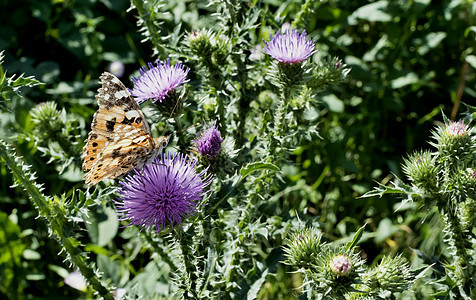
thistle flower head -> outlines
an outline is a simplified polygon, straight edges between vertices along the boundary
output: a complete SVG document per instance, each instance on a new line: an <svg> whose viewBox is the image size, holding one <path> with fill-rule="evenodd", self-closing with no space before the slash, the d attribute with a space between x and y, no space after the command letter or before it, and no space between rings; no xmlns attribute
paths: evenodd
<svg viewBox="0 0 476 300"><path fill-rule="evenodd" d="M190 160L187 156L180 154L172 155L168 153L159 155L152 163L147 165L141 170L136 170L132 173L127 175L122 182L119 190L120 198L115 201L118 212L123 214L123 219L130 219L130 224L150 229L154 224L157 232L168 226L180 225L183 219L194 214L197 210L199 202L204 194L204 190L212 181L212 175L205 175L206 170L197 174L195 167L197 160Z"/></svg>
<svg viewBox="0 0 476 300"><path fill-rule="evenodd" d="M272 56L276 60L282 63L289 64L297 63L299 64L316 52L315 47L315 41L305 39L307 36L305 31L300 35L298 31L295 29L291 31L287 30L282 35L279 29L275 36L270 36L270 42L264 41L265 45L264 52Z"/></svg>
<svg viewBox="0 0 476 300"><path fill-rule="evenodd" d="M220 152L223 140L220 133L216 127L216 121L211 124L211 126L207 129L206 129L198 139L194 141L198 152L201 156L209 159L213 159L217 157Z"/></svg>
<svg viewBox="0 0 476 300"><path fill-rule="evenodd" d="M345 276L350 273L350 272L352 268L352 263L350 259L347 255L341 254L332 258L329 263L329 266L332 271L335 275L340 276Z"/></svg>
<svg viewBox="0 0 476 300"><path fill-rule="evenodd" d="M131 90L131 94L139 104L149 99L153 99L154 103L158 101L163 102L163 100L183 84L189 81L187 75L190 69L183 66L178 62L175 66L171 66L168 58L163 65L159 60L154 67L152 63L148 63L148 68L145 66L140 69L140 76L136 77L132 77L132 79L134 86L133 90Z"/></svg>
<svg viewBox="0 0 476 300"><path fill-rule="evenodd" d="M435 140L435 142L431 144L437 148L441 159L441 161L459 161L460 163L467 159L471 159L471 155L475 150L475 144L471 136L471 130L467 124L464 124L463 120L456 122L450 121L442 126L438 126L434 132L433 130L432 136Z"/></svg>

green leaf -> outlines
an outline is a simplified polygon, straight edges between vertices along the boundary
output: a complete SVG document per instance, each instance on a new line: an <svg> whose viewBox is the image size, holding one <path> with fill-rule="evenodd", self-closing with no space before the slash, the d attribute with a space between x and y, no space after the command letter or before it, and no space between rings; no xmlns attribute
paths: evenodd
<svg viewBox="0 0 476 300"><path fill-rule="evenodd" d="M43 84L42 83L34 78L34 76L23 77L24 74L20 74L15 80L15 75L10 78L9 77L9 82L14 89L14 91L17 91L19 87L24 86L31 87L39 85Z"/></svg>
<svg viewBox="0 0 476 300"><path fill-rule="evenodd" d="M398 226L394 225L390 219L386 218L382 220L381 220L378 227L375 239L376 243L379 244L384 241L387 237L391 236L399 230Z"/></svg>
<svg viewBox="0 0 476 300"><path fill-rule="evenodd" d="M19 226L10 220L8 215L0 210L0 270L1 268L0 277L0 292L5 295L12 295L11 290L13 287L17 288L21 277L19 276L21 267L21 255L25 248L21 238L21 231Z"/></svg>
<svg viewBox="0 0 476 300"><path fill-rule="evenodd" d="M328 106L330 111L339 113L343 113L344 111L344 102L335 95L333 94L329 94L322 97L322 101Z"/></svg>
<svg viewBox="0 0 476 300"><path fill-rule="evenodd" d="M251 173L257 170L267 169L268 170L280 171L280 168L277 166L273 164L269 163L262 163L258 162L256 163L251 163L241 168L240 173L242 175L242 179L244 178Z"/></svg>
<svg viewBox="0 0 476 300"><path fill-rule="evenodd" d="M386 194L406 194L412 196L420 196L420 194L410 186L405 184L398 179L397 180L393 185L394 186L386 186L381 184L376 188L372 191L366 193L358 198L365 198L378 196L381 197Z"/></svg>
<svg viewBox="0 0 476 300"><path fill-rule="evenodd" d="M352 17L365 20L372 22L388 22L392 20L392 16L385 11L388 5L388 1L378 1L361 7L355 11L352 15Z"/></svg>
<svg viewBox="0 0 476 300"><path fill-rule="evenodd" d="M418 76L416 73L412 72L408 72L408 73L391 81L391 87L394 89L402 88L402 87L413 84L417 83L419 80Z"/></svg>
<svg viewBox="0 0 476 300"><path fill-rule="evenodd" d="M468 37L469 33L472 32L476 33L476 26L471 26L469 27L465 30L464 35L466 37Z"/></svg>
<svg viewBox="0 0 476 300"><path fill-rule="evenodd" d="M203 274L204 282L202 289L202 295L206 290L208 285L214 274L214 271L217 259L218 259L218 255L215 249L211 247L208 250L206 264L205 269Z"/></svg>
<svg viewBox="0 0 476 300"><path fill-rule="evenodd" d="M101 208L99 205L97 211L90 211L89 218L85 217L85 223L88 230L88 234L93 242L100 246L105 246L111 240L116 236L119 224L117 216L114 209L110 207Z"/></svg>
<svg viewBox="0 0 476 300"><path fill-rule="evenodd" d="M23 255L25 259L30 260L37 260L41 259L41 254L36 251L30 249L26 249L23 251Z"/></svg>
<svg viewBox="0 0 476 300"><path fill-rule="evenodd" d="M355 247L358 242L361 238L363 234L363 231L366 225L365 223L359 230L355 233L353 238L352 241L348 242L346 245L345 250L348 251L354 247Z"/></svg>
<svg viewBox="0 0 476 300"><path fill-rule="evenodd" d="M259 269L257 271L256 275L249 279L254 283L250 286L246 285L240 292L240 294L236 299L248 299L246 300L256 299L261 288L265 281L267 276L276 272L276 268L279 262L283 260L283 252L281 248L274 248L271 252L266 258L264 264L258 264ZM246 291L247 286L250 288Z"/></svg>
<svg viewBox="0 0 476 300"><path fill-rule="evenodd" d="M476 68L476 56L474 55L469 55L468 56L467 55L465 59L475 70Z"/></svg>

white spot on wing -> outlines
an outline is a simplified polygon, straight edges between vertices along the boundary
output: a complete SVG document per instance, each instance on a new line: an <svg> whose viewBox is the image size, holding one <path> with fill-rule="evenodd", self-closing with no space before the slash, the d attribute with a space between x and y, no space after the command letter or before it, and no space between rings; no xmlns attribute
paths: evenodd
<svg viewBox="0 0 476 300"><path fill-rule="evenodd" d="M110 96L109 94L106 94L102 97L106 100L109 100Z"/></svg>
<svg viewBox="0 0 476 300"><path fill-rule="evenodd" d="M127 91L122 90L120 91L118 91L113 95L118 99L124 98L129 96L128 95L126 92Z"/></svg>
<svg viewBox="0 0 476 300"><path fill-rule="evenodd" d="M114 83L119 84L121 83L119 79L115 77L114 77L110 80Z"/></svg>
<svg viewBox="0 0 476 300"><path fill-rule="evenodd" d="M129 136L137 134L137 130L133 130L131 131L130 131L125 134L124 133L124 137L129 137Z"/></svg>
<svg viewBox="0 0 476 300"><path fill-rule="evenodd" d="M140 113L136 110L131 110L125 113L126 117L130 119L132 117L140 117Z"/></svg>
<svg viewBox="0 0 476 300"><path fill-rule="evenodd" d="M133 140L134 143L140 143L146 139L148 138L145 136L141 136Z"/></svg>

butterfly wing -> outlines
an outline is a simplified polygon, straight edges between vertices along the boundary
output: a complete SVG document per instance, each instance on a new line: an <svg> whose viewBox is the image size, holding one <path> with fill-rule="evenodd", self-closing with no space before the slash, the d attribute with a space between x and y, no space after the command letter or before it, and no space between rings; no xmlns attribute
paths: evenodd
<svg viewBox="0 0 476 300"><path fill-rule="evenodd" d="M91 129L87 142L83 150L83 169L88 172L85 177L86 184L93 185L106 178L116 178L128 172L135 167L142 165L160 150L151 135L149 127L139 107L126 88L118 78L109 73L103 73L100 78L102 87L98 89L96 97L100 107L93 117Z"/></svg>

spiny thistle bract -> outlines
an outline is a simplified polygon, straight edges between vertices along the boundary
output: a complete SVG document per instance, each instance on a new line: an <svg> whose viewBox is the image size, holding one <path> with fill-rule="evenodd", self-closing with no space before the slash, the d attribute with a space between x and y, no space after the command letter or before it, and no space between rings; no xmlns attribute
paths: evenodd
<svg viewBox="0 0 476 300"><path fill-rule="evenodd" d="M184 42L185 46L187 46L190 52L199 60L200 64L206 67L209 72L213 75L217 72L221 72L224 65L226 65L226 60L230 52L231 42L228 37L222 34L216 33L211 30L204 29L197 31L193 31L188 34L187 38Z"/></svg>
<svg viewBox="0 0 476 300"><path fill-rule="evenodd" d="M427 151L418 151L412 154L406 159L404 159L404 163L402 167L404 172L412 183L418 187L424 189L426 193L434 192L437 187L437 180L438 170L436 166L435 158L430 151L426 150Z"/></svg>
<svg viewBox="0 0 476 300"><path fill-rule="evenodd" d="M307 84L315 90L319 90L328 85L336 85L344 82L346 78L350 71L346 64L342 62L342 60L336 57L327 57L317 64L317 66L312 69L312 73L310 76L312 77Z"/></svg>
<svg viewBox="0 0 476 300"><path fill-rule="evenodd" d="M400 255L393 258L388 256L384 256L380 263L376 266L368 270L363 276L364 285L362 286L362 290L367 291L370 296L376 297L381 296L388 297L395 293L399 292L400 293L410 289L415 281L415 276L411 270L407 261Z"/></svg>
<svg viewBox="0 0 476 300"><path fill-rule="evenodd" d="M189 33L185 41L186 47L187 45L191 52L199 57L209 57L214 50L214 45L212 42L215 36L211 30L207 30L203 29L198 31L193 31Z"/></svg>
<svg viewBox="0 0 476 300"><path fill-rule="evenodd" d="M319 255L321 235L315 228L310 227L306 227L300 229L293 232L288 236L284 242L285 245L284 250L286 257L285 264L297 267L302 267L311 266L315 260L315 257Z"/></svg>

